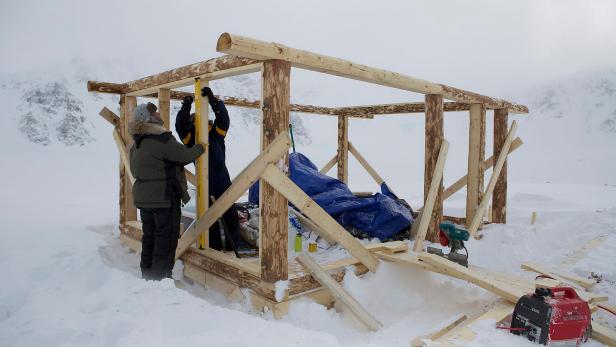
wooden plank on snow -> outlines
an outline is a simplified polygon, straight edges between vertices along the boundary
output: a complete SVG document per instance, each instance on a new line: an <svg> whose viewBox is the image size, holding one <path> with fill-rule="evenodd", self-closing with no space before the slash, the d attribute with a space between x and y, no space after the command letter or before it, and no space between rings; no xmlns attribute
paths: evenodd
<svg viewBox="0 0 616 347"><path fill-rule="evenodd" d="M306 253L303 253L294 259L307 269L311 274L321 285L329 290L336 299L338 301L344 305L355 317L371 331L378 331L382 326L382 324L368 312L328 274Z"/></svg>

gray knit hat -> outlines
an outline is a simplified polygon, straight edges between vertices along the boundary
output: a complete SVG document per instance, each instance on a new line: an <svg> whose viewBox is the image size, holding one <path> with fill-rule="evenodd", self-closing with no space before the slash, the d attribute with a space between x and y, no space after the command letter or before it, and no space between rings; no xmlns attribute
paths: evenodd
<svg viewBox="0 0 616 347"><path fill-rule="evenodd" d="M152 103L148 103L146 104L141 104L136 107L133 113L133 121L146 123L155 122L152 116L157 110L157 106Z"/></svg>

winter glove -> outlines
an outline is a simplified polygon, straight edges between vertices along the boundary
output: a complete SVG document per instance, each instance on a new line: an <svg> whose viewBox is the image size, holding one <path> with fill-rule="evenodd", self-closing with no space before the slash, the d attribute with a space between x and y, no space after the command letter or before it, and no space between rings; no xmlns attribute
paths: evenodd
<svg viewBox="0 0 616 347"><path fill-rule="evenodd" d="M209 87L205 87L201 89L201 95L204 97L208 97L210 99L215 98L213 93L212 91Z"/></svg>

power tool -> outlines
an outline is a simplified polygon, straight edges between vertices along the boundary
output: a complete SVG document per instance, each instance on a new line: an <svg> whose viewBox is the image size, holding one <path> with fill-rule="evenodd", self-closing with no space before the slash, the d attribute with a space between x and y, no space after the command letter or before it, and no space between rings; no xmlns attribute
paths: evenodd
<svg viewBox="0 0 616 347"><path fill-rule="evenodd" d="M451 223L445 222L439 224L439 242L442 246L451 248L448 254L444 254L442 250L438 248L427 246L427 252L430 253L435 254L464 266L468 268L468 251L464 245L464 241L468 241L470 234L466 229L459 228ZM458 253L461 248L465 250L466 254Z"/></svg>
<svg viewBox="0 0 616 347"><path fill-rule="evenodd" d="M540 344L552 346L578 346L583 342L587 341L591 333L591 314L588 304L578 296L575 290L569 287L545 288L536 288L535 293L526 295L519 299L513 312L510 330L513 334L525 336L529 340Z"/></svg>

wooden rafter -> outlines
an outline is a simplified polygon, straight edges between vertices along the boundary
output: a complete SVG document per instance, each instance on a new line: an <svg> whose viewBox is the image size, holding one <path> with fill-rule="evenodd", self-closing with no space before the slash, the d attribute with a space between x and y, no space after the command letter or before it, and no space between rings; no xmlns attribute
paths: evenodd
<svg viewBox="0 0 616 347"><path fill-rule="evenodd" d="M257 180L268 164L279 160L288 150L291 145L287 132L279 134L275 141L258 156L233 180L232 184L214 204L213 203L204 216L196 220L184 233L178 243L176 254L176 260L189 248L192 243L196 241L198 236L209 229L236 200Z"/></svg>
<svg viewBox="0 0 616 347"><path fill-rule="evenodd" d="M126 87L125 94L133 96L141 96L157 92L158 88L167 88L172 89L192 85L195 78L200 78L206 80L212 80L259 71L261 67L261 63L256 60L233 56L224 56L181 67L132 81L126 83Z"/></svg>
<svg viewBox="0 0 616 347"><path fill-rule="evenodd" d="M97 81L87 81L87 87L89 92L94 92L112 94L127 94L128 87L126 83L122 84ZM336 108L299 104L290 104L290 108L291 112L296 112L310 114L316 114L333 116L337 116L341 114ZM217 95L218 98L225 102L226 106L231 106L257 109L261 109L261 105L260 101L228 96ZM182 100L185 96L190 96L194 97L194 93L172 90L170 90L170 100ZM361 118L373 118L372 114L361 113L363 114L349 114L348 117ZM140 96L154 98L158 98L158 91Z"/></svg>
<svg viewBox="0 0 616 347"><path fill-rule="evenodd" d="M295 67L311 70L357 80L424 94L440 94L450 100L466 103L481 103L493 108L507 108L513 113L528 113L528 108L525 106L463 90L449 86L415 78L401 74L356 63L341 59L318 54L285 46L281 44L262 41L238 35L223 33L217 43L217 51L223 53L260 60L271 59L279 59L289 61Z"/></svg>

